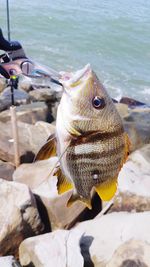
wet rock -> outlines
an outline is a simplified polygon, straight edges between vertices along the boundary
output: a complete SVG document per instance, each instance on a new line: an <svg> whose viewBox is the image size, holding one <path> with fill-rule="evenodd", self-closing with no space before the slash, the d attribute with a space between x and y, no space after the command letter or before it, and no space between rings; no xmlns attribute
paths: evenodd
<svg viewBox="0 0 150 267"><path fill-rule="evenodd" d="M17 120L23 122L31 124L35 124L38 121L44 121L51 122L52 120L52 116L49 110L48 111L48 107L45 103L41 102L36 102L29 104L25 105L21 105L16 107L17 116ZM6 122L11 120L10 114L10 110L6 110L0 113L0 121L2 122Z"/></svg>
<svg viewBox="0 0 150 267"><path fill-rule="evenodd" d="M37 200L41 202L46 209L48 217L48 219L43 218L43 223L44 221L46 225L46 221L49 220L52 229L63 228L67 228L77 220L79 216L85 209L85 205L79 202L73 205L68 209L67 206L67 202L72 194L71 190L61 195L58 195L57 188L57 177L52 175L52 171L56 165L58 160L57 157L46 160L40 161L30 164L24 164L17 168L13 175L13 179L18 182L24 183L30 187L36 196Z"/></svg>
<svg viewBox="0 0 150 267"><path fill-rule="evenodd" d="M127 105L131 108L140 106L144 106L146 104L144 103L128 97L123 97L120 99L120 103L126 104Z"/></svg>
<svg viewBox="0 0 150 267"><path fill-rule="evenodd" d="M19 147L21 162L32 162L34 158L35 155L42 146L46 141L50 134L54 133L55 129L56 128L52 125L48 123L44 122L38 122L34 125L29 124L21 122L18 122L19 145ZM4 161L12 162L14 165L14 152L12 136L12 127L10 122L8 122L4 123L0 122L0 130L1 128L0 135L0 158Z"/></svg>
<svg viewBox="0 0 150 267"><path fill-rule="evenodd" d="M8 100L6 100L0 97L0 112L8 108L9 106L10 108L10 101Z"/></svg>
<svg viewBox="0 0 150 267"><path fill-rule="evenodd" d="M150 244L141 240L129 240L120 246L115 252L110 261L106 266L107 267L148 267L150 263Z"/></svg>
<svg viewBox="0 0 150 267"><path fill-rule="evenodd" d="M16 89L14 89L14 99L15 105L27 104L30 103L30 98L29 94L22 90ZM4 104L5 102L9 104L10 107L12 104L11 95L11 91L10 87L7 87L1 94L0 98L2 102L3 100Z"/></svg>
<svg viewBox="0 0 150 267"><path fill-rule="evenodd" d="M4 257L0 257L0 267L20 267L22 266L18 263L20 262L17 262L13 256L6 256Z"/></svg>
<svg viewBox="0 0 150 267"><path fill-rule="evenodd" d="M29 94L33 102L34 101L56 101L56 92L54 91L50 88L41 88L34 90L30 91L30 93Z"/></svg>
<svg viewBox="0 0 150 267"><path fill-rule="evenodd" d="M109 212L118 211L137 211L137 212L141 211L150 210L150 190L149 192L150 184L150 145L147 145L142 148L134 152L130 155L128 160L124 165L120 173L119 172L118 185L118 192L117 196L114 200L114 204L110 210Z"/></svg>
<svg viewBox="0 0 150 267"><path fill-rule="evenodd" d="M43 225L42 225L36 205L35 200L32 194L26 185L21 184L14 182L10 182L0 179L0 219L0 256L13 255L17 256L19 244L26 238L34 235L42 233L43 229Z"/></svg>
<svg viewBox="0 0 150 267"><path fill-rule="evenodd" d="M12 180L12 176L15 169L13 165L12 164L8 162L4 162L0 160L0 178L11 181Z"/></svg>
<svg viewBox="0 0 150 267"><path fill-rule="evenodd" d="M131 112L129 116L124 118L124 125L125 129L128 133L131 140L131 147L132 151L133 151L138 148L141 147L145 144L149 144L150 142L150 108L146 108L148 109L135 109Z"/></svg>
<svg viewBox="0 0 150 267"><path fill-rule="evenodd" d="M80 232L76 232L76 235L70 235L70 232L63 230L59 230L52 233L39 236L33 238L29 238L23 241L20 246L19 251L19 258L22 266L28 266L32 263L33 266L40 267L54 267L52 266L63 267L69 266L74 267L83 267L84 265L83 258L80 252L79 241L80 236Z"/></svg>

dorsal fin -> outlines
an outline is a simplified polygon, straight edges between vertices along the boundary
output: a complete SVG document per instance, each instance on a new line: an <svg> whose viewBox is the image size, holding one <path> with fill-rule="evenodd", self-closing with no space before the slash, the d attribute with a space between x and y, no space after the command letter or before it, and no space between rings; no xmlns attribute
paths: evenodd
<svg viewBox="0 0 150 267"><path fill-rule="evenodd" d="M35 157L34 161L43 160L48 159L48 158L56 156L56 139L55 134L52 134L48 139L46 143L44 144Z"/></svg>

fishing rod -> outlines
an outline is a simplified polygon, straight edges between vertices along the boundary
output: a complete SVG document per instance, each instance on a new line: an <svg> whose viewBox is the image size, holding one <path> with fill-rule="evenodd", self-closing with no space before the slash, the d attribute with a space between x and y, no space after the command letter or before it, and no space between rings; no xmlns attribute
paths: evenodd
<svg viewBox="0 0 150 267"><path fill-rule="evenodd" d="M9 0L6 0L6 4L7 16L7 25L8 37L8 41L12 40L10 38L10 21L9 8Z"/></svg>

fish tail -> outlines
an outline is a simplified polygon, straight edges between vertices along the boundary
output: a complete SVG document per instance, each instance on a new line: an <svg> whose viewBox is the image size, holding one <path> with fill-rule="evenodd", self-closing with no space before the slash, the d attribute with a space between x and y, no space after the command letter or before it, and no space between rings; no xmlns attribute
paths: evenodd
<svg viewBox="0 0 150 267"><path fill-rule="evenodd" d="M80 196L76 193L73 193L67 203L67 207L69 207L73 205L76 201L79 201L85 204L87 208L92 209L91 200L90 199L86 199Z"/></svg>

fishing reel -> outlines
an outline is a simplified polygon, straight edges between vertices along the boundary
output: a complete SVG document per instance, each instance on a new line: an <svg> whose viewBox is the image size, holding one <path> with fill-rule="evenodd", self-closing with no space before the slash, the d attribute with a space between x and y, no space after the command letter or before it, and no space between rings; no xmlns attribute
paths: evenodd
<svg viewBox="0 0 150 267"><path fill-rule="evenodd" d="M48 67L45 67L29 59L26 55L22 46L19 42L15 41L7 41L4 37L0 28L0 49L4 50L5 52L4 54L0 55L0 74L7 79L10 79L15 76L17 77L22 74L23 75L32 78L49 78L51 82L61 86L63 85L58 81L61 79L61 75L56 71Z"/></svg>

